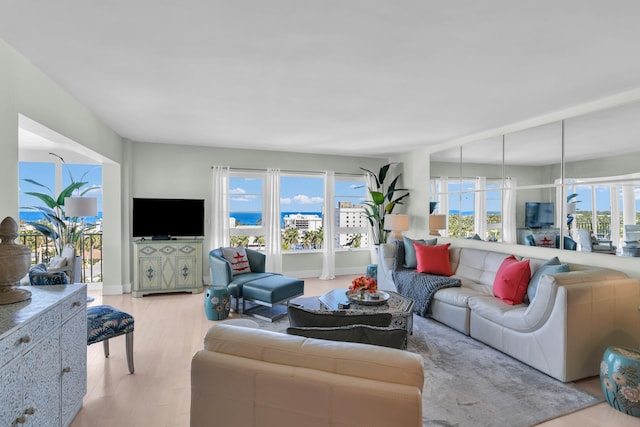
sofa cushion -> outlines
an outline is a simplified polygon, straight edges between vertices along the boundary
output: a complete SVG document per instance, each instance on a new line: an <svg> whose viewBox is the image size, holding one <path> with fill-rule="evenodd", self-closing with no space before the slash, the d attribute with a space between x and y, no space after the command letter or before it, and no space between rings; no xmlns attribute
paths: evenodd
<svg viewBox="0 0 640 427"><path fill-rule="evenodd" d="M506 328L517 330L523 330L528 329L524 321L527 308L525 304L512 305L508 304L496 297L471 297L468 302L470 308L474 316L478 316L489 320Z"/></svg>
<svg viewBox="0 0 640 427"><path fill-rule="evenodd" d="M494 295L508 304L514 305L522 303L527 290L527 287L531 276L529 264L529 260L518 261L512 254L503 261L496 275L493 287Z"/></svg>
<svg viewBox="0 0 640 427"><path fill-rule="evenodd" d="M533 301L537 290L540 279L544 274L552 274L569 271L569 266L560 262L557 256L546 261L536 269L531 278L527 290L527 294L529 302Z"/></svg>
<svg viewBox="0 0 640 427"><path fill-rule="evenodd" d="M486 285L492 289L496 274L503 261L510 254L471 248L463 248L456 252L455 248L451 251L454 258L451 265L455 266L455 273L457 277L463 277L471 280L479 284Z"/></svg>
<svg viewBox="0 0 640 427"><path fill-rule="evenodd" d="M416 251L417 264L416 271L421 273L425 273L438 275L451 276L452 274L449 258L449 250L450 243L442 245L425 245L417 243L414 243L414 247Z"/></svg>
<svg viewBox="0 0 640 427"><path fill-rule="evenodd" d="M416 252L413 244L414 242L422 244L433 245L437 245L437 238L425 240L423 239L416 240L403 236L403 242L405 257L403 266L407 268L416 268L417 266Z"/></svg>
<svg viewBox="0 0 640 427"><path fill-rule="evenodd" d="M447 288L438 290L434 295L432 299L439 301L455 306L467 308L470 297L485 296L489 296L494 299L493 294L488 294L466 287L456 287L454 288Z"/></svg>
<svg viewBox="0 0 640 427"><path fill-rule="evenodd" d="M247 273L251 272L249 262L245 248L241 246L233 248L232 247L221 248L222 255L230 264L231 270L233 276Z"/></svg>

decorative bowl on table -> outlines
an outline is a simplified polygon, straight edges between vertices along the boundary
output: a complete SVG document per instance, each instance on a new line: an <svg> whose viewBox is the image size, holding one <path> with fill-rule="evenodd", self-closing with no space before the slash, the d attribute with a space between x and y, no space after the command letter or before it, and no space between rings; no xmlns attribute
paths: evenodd
<svg viewBox="0 0 640 427"><path fill-rule="evenodd" d="M367 290L363 293L359 291L347 291L346 295L350 302L358 304L367 305L379 305L383 304L387 302L390 296L389 294L383 291L378 290L374 293L369 293Z"/></svg>

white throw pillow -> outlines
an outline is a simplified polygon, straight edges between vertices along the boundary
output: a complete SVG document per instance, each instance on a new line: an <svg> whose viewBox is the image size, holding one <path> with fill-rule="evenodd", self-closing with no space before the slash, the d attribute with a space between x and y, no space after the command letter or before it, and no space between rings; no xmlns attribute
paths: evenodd
<svg viewBox="0 0 640 427"><path fill-rule="evenodd" d="M241 246L233 248L221 248L222 253L224 257L231 265L232 275L237 275L251 272L249 263L245 248Z"/></svg>
<svg viewBox="0 0 640 427"><path fill-rule="evenodd" d="M67 264L67 259L63 257L60 257L56 256L51 258L48 268L48 270L56 270L66 266Z"/></svg>

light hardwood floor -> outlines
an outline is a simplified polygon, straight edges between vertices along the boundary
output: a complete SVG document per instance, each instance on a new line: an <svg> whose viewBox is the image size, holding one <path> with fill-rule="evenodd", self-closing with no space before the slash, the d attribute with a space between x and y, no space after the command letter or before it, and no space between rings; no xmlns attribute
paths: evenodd
<svg viewBox="0 0 640 427"><path fill-rule="evenodd" d="M189 427L190 385L190 361L194 353L201 348L204 334L216 322L207 320L204 311L204 294L165 294L134 298L129 294L114 296L103 296L95 291L89 291L96 300L89 305L108 304L130 313L135 317L134 357L135 361L135 374L130 375L127 368L123 336L110 340L110 357L106 360L100 343L88 347L88 385L83 407L70 427L110 427L114 426L135 427ZM640 419L625 415L609 407L607 403L602 403L586 409L540 424L545 427L623 427L640 426ZM318 296L334 288L346 288L354 276L341 276L334 280L305 279L305 296ZM601 395L598 377L579 381L578 385L592 393ZM239 316L232 312L231 317Z"/></svg>

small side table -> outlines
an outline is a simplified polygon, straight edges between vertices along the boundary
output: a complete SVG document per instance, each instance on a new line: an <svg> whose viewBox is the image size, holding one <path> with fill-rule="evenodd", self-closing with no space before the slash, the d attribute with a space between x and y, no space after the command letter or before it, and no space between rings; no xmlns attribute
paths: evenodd
<svg viewBox="0 0 640 427"><path fill-rule="evenodd" d="M610 347L605 350L600 367L600 377L603 394L611 407L626 414L636 417L640 417L640 391L638 388L640 381L640 350L628 348Z"/></svg>
<svg viewBox="0 0 640 427"><path fill-rule="evenodd" d="M230 295L226 287L222 286L209 286L205 292L204 305L205 313L209 321L210 320L221 320L225 319L229 316L231 303Z"/></svg>
<svg viewBox="0 0 640 427"><path fill-rule="evenodd" d="M375 279L376 281L377 279L377 269L378 265L376 264L371 264L367 266L366 273L366 277Z"/></svg>

